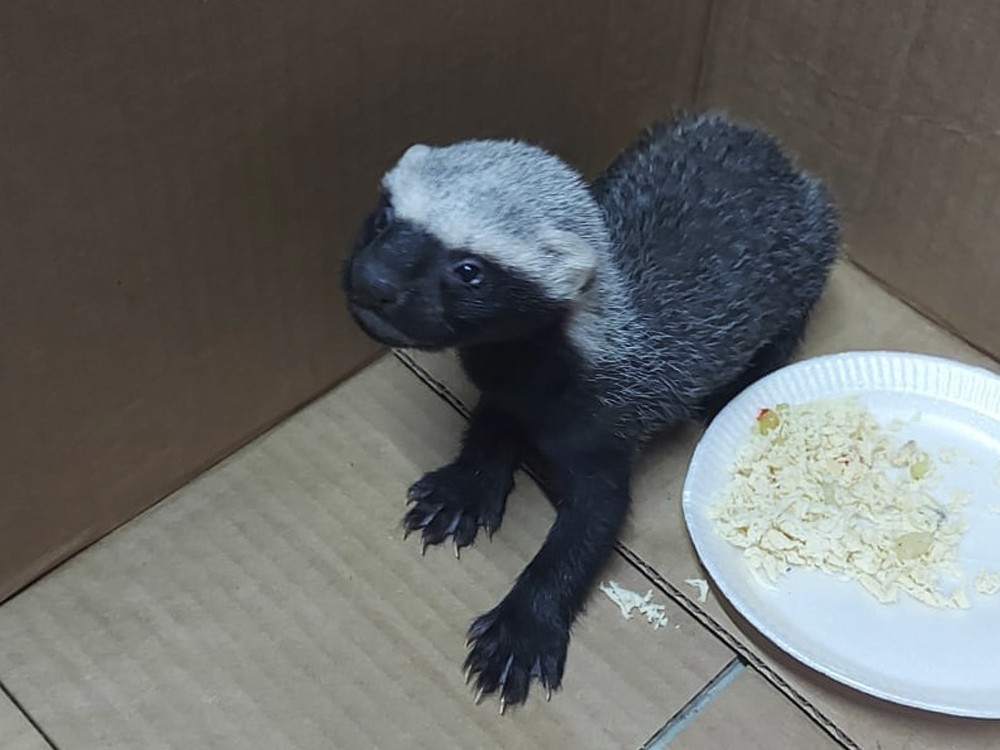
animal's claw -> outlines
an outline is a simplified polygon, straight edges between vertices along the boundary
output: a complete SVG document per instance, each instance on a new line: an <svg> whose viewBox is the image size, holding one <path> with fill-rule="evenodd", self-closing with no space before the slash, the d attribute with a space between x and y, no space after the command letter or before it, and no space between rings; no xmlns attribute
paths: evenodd
<svg viewBox="0 0 1000 750"><path fill-rule="evenodd" d="M426 475L409 488L407 495L408 508L403 518L404 536L419 530L426 545L438 544L452 538L456 558L460 559L461 548L472 545L480 527L492 534L500 525L507 497L513 485L513 479L509 472L491 464L473 464L456 462Z"/></svg>
<svg viewBox="0 0 1000 750"><path fill-rule="evenodd" d="M546 612L538 612L533 602L537 603L539 596L529 595L509 597L493 610L476 619L469 628L468 652L465 663L467 679L475 681L477 704L483 694L497 692L502 712L509 706L522 703L526 700L532 680L536 680L546 689L546 699L550 701L553 688L557 688L561 680L569 637L568 628L561 625L559 619Z"/></svg>

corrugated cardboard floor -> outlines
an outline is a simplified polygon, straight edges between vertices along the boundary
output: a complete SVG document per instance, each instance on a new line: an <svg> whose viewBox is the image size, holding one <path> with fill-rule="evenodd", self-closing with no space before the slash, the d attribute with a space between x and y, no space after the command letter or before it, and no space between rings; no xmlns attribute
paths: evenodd
<svg viewBox="0 0 1000 750"><path fill-rule="evenodd" d="M714 594L701 606L684 580L701 574L680 517L679 489L696 434L693 430L660 444L645 458L637 479L634 511L606 577L640 592L652 588L671 618L667 628L655 631L638 619L628 621L599 593L575 631L563 690L547 705L536 692L527 705L500 718L494 700L475 707L459 670L468 620L498 599L541 542L553 513L529 479L520 480L501 531L455 558L449 548L431 549L422 558L416 538L403 543L399 526L406 486L422 472L450 458L473 394L450 357L402 354L386 357L0 608L0 749L308 748L519 747L562 748L774 748L982 749L1000 746L1000 723L963 721L892 707L837 686L789 661L753 634ZM806 353L877 347L932 352L1000 369L893 298L850 265L837 272L809 335Z"/></svg>

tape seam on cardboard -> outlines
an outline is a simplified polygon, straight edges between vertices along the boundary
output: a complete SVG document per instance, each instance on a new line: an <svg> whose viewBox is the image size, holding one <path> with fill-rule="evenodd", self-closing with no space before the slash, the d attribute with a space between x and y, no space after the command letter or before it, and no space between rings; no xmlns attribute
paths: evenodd
<svg viewBox="0 0 1000 750"><path fill-rule="evenodd" d="M615 547L619 555L658 589L683 609L724 644L735 651L747 664L790 700L835 741L849 750L863 750L860 746L818 708L702 608L629 548L619 542Z"/></svg>

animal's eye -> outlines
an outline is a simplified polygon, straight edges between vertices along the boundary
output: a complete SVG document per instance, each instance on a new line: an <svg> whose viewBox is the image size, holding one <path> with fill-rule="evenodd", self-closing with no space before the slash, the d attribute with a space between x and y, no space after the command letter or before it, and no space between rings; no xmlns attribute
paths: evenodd
<svg viewBox="0 0 1000 750"><path fill-rule="evenodd" d="M454 272L464 283L472 285L478 285L481 281L481 269L477 264L471 261L463 261L454 267Z"/></svg>
<svg viewBox="0 0 1000 750"><path fill-rule="evenodd" d="M386 202L381 205L374 214L372 226L375 234L381 234L391 225L394 218L394 212L392 206Z"/></svg>

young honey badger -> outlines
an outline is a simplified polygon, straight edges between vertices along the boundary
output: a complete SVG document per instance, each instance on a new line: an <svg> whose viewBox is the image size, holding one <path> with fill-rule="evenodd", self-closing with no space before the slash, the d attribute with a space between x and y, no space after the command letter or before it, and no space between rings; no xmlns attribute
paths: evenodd
<svg viewBox="0 0 1000 750"><path fill-rule="evenodd" d="M491 534L499 527L518 463L529 453L541 461L558 515L541 548L497 607L472 622L466 666L480 693L500 692L501 706L523 701L534 678L549 691L561 683L571 627L612 548L630 502L630 473L638 448L665 428L686 420L707 418L747 384L786 362L796 347L838 251L837 213L821 184L794 166L771 136L710 113L655 125L619 156L591 186L559 157L520 141L466 141L443 147L413 145L383 178L381 204L367 220L341 276L352 314L365 333L389 346L435 350L454 346L481 395L455 462L426 475L410 488L405 529L421 531L425 546L452 538L457 549L472 543L480 527Z"/></svg>

